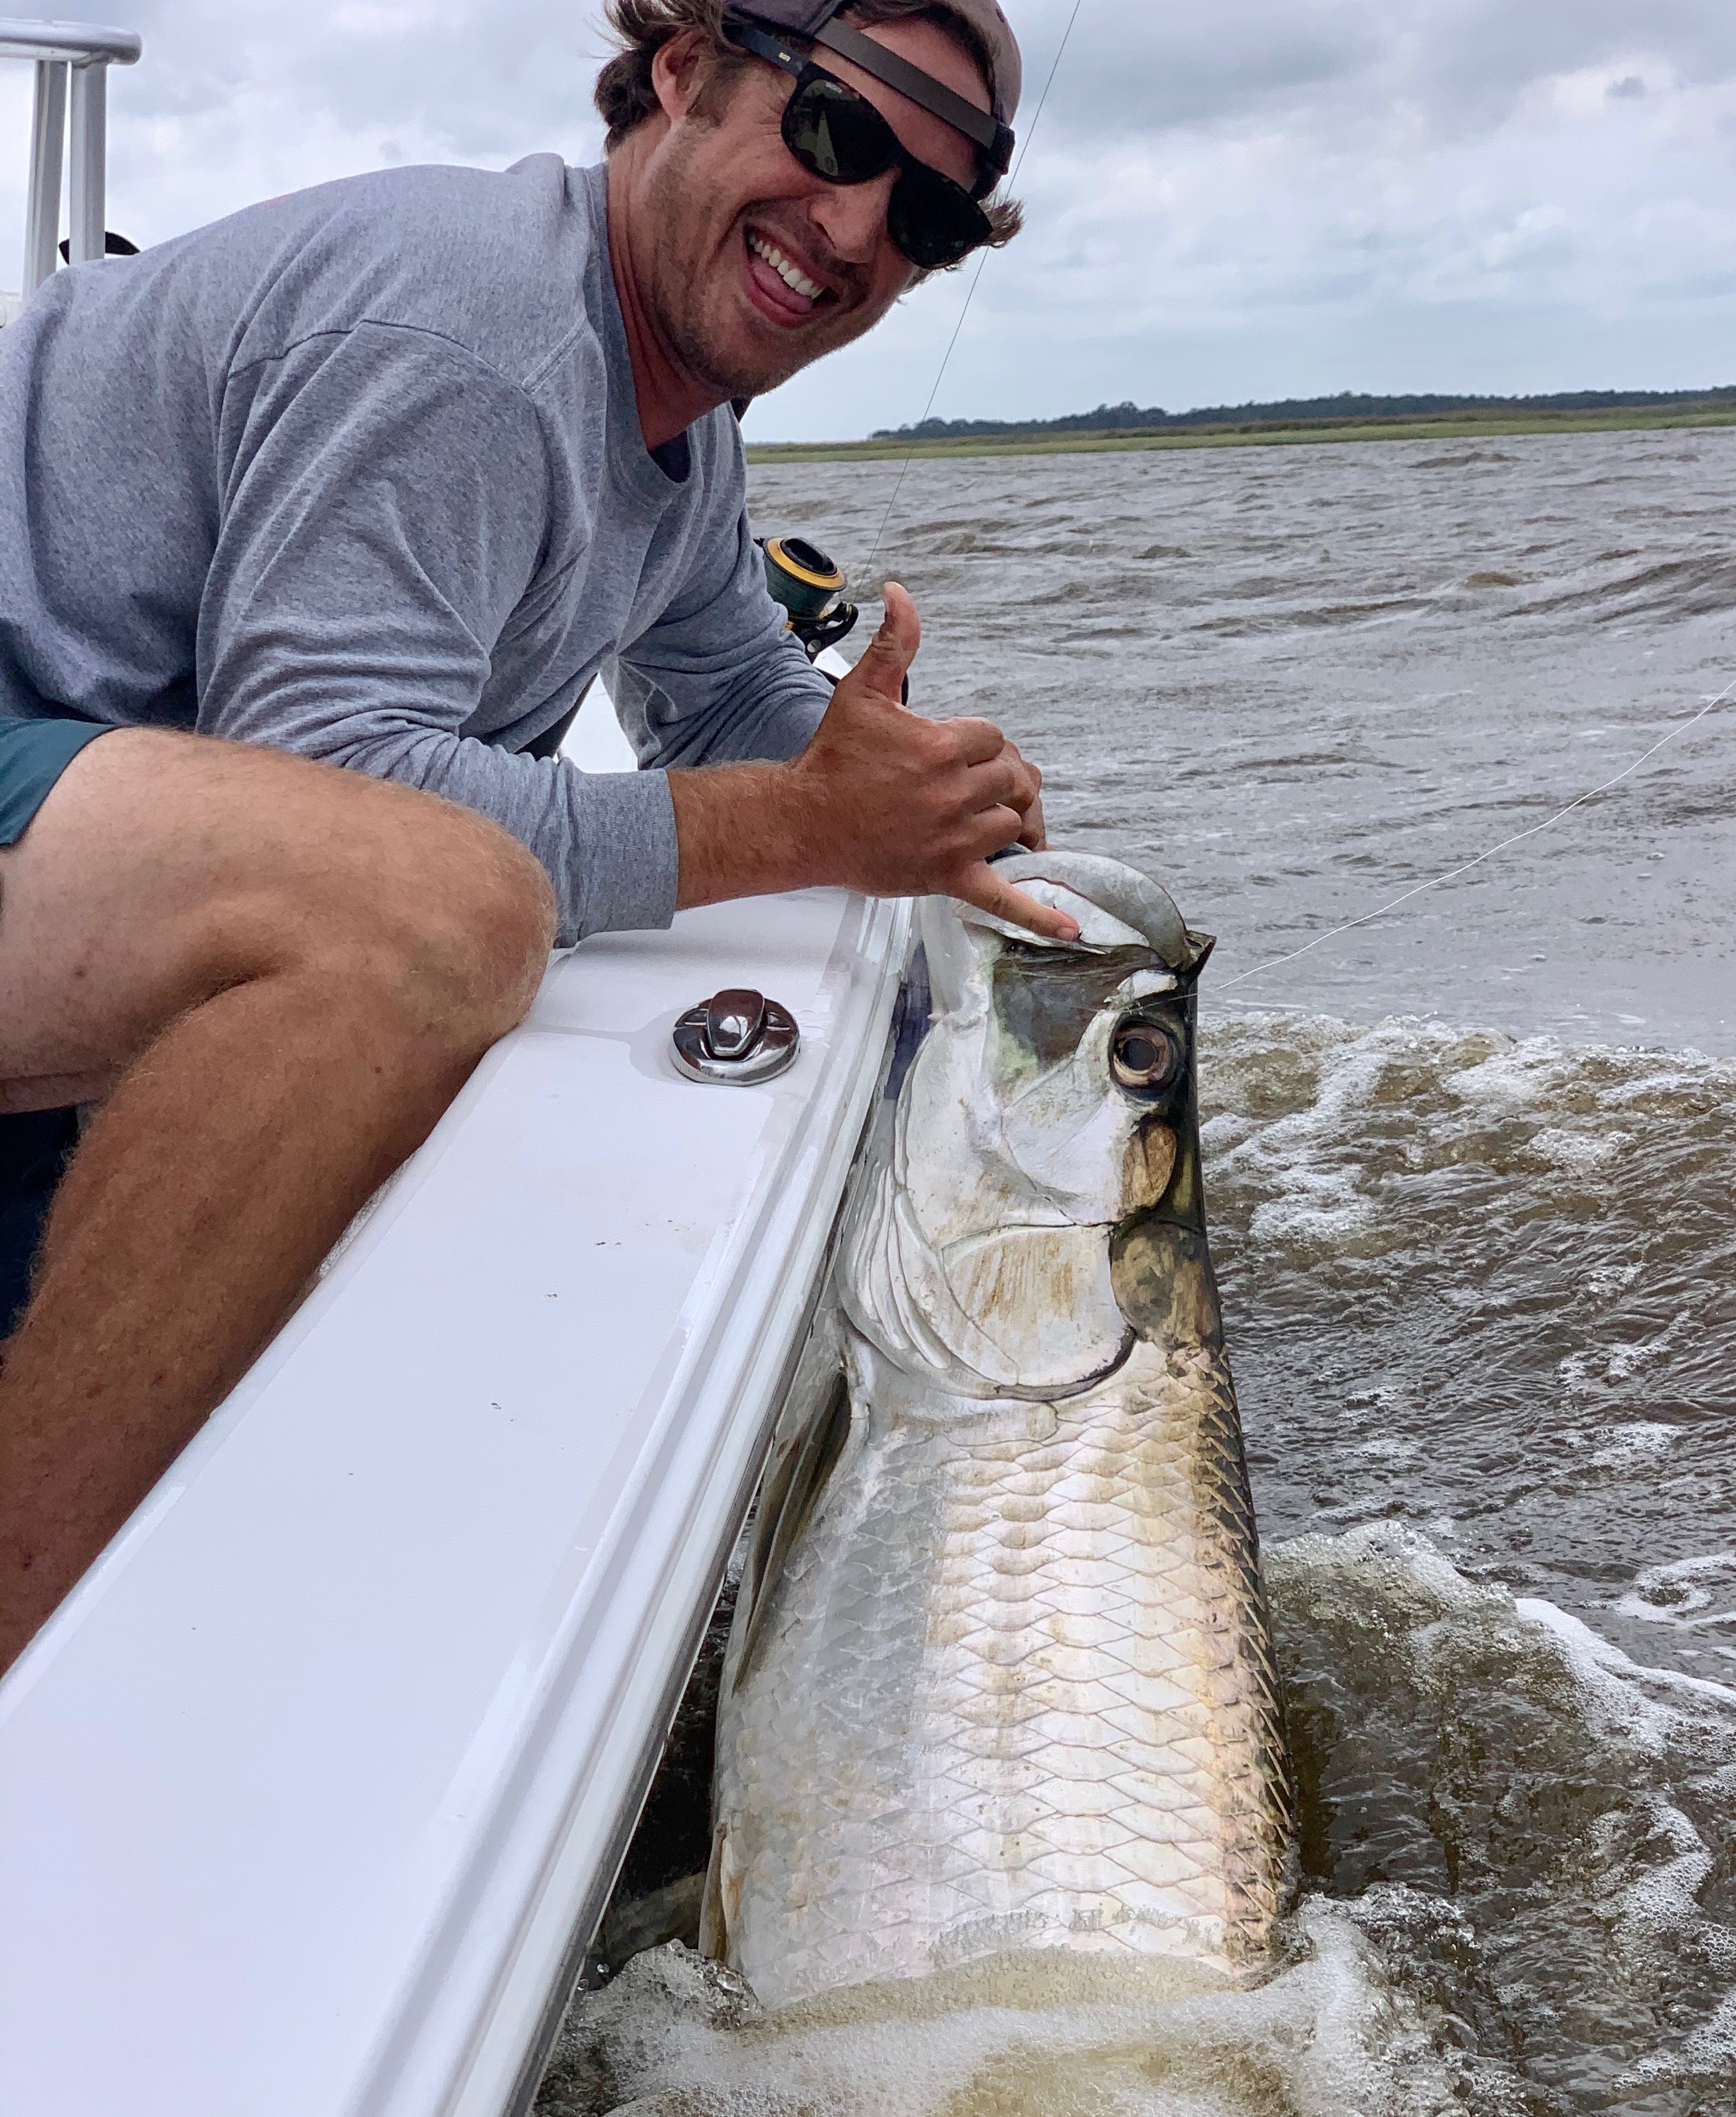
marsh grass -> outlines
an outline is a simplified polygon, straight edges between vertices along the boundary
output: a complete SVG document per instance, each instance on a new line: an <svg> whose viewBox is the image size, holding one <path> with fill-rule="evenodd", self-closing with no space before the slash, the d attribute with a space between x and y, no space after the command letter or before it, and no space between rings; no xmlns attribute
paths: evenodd
<svg viewBox="0 0 1736 2117"><path fill-rule="evenodd" d="M1013 433L913 441L889 436L856 441L750 444L746 453L751 464L1028 455L1247 446L1293 445L1350 441L1487 438L1562 432L1674 430L1736 426L1736 408L1725 403L1567 412L1536 411L1509 414L1442 413L1285 423L1256 422L1164 430L1131 428L1037 435Z"/></svg>

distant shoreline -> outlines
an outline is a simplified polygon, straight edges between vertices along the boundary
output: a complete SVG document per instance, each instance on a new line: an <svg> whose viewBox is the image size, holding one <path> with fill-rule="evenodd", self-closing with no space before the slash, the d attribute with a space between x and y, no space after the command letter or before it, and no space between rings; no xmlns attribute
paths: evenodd
<svg viewBox="0 0 1736 2117"><path fill-rule="evenodd" d="M1736 426L1736 408L1725 402L1591 411L1496 413L1445 413L1290 422L1251 422L1157 430L1133 428L912 440L889 436L858 441L747 444L749 464L1027 455L1221 447L1290 445L1371 440L1485 439L1560 432L1689 430Z"/></svg>

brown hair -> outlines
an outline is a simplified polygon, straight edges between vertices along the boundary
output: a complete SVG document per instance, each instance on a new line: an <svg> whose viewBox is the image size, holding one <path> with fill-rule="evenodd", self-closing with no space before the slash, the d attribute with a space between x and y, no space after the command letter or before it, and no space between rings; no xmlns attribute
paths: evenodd
<svg viewBox="0 0 1736 2117"><path fill-rule="evenodd" d="M726 41L722 32L727 0L607 0L605 16L620 48L598 75L593 100L607 127L606 150L610 152L659 108L651 70L661 47L684 31L699 30L710 43L711 74L695 108L696 116L715 118L729 83L755 62ZM904 19L927 19L944 30L976 64L986 83L993 78L990 54L973 27L938 0L853 0L846 12L853 23L862 27ZM999 247L1012 239L1023 224L1023 209L1010 199L983 203L993 229L989 244Z"/></svg>

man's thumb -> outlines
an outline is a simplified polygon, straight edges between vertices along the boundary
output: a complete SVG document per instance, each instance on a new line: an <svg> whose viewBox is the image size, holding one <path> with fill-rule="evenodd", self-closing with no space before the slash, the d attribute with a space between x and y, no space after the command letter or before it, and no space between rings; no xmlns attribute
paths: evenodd
<svg viewBox="0 0 1736 2117"><path fill-rule="evenodd" d="M884 587L884 614L880 625L856 666L856 673L865 687L896 699L901 695L903 680L919 650L921 638L920 623L913 602L902 585L889 580Z"/></svg>

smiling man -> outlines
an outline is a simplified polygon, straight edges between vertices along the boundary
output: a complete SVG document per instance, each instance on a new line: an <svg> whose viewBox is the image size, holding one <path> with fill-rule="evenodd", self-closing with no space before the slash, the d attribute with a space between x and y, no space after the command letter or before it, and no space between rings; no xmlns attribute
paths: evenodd
<svg viewBox="0 0 1736 2117"><path fill-rule="evenodd" d="M672 390L666 416L684 427L718 399L760 394L871 327L911 284L914 270L953 264L981 243L1007 241L1019 224L1016 208L978 203L1004 169L1012 136L998 117L1018 95L1018 50L994 0L950 7L921 0L858 6L846 20L815 0L777 0L724 13L705 0L622 0L613 16L629 47L601 77L597 101L609 124L611 229L636 371ZM815 30L810 39L781 32L774 21ZM664 127L663 116L699 121Z"/></svg>
<svg viewBox="0 0 1736 2117"><path fill-rule="evenodd" d="M522 1012L547 952L547 908L536 865L495 831L405 786L482 812L529 846L552 882L556 939L667 923L677 906L827 882L886 894L946 890L1049 934L1075 928L1004 881L986 857L1015 839L1041 842L1038 775L986 721L927 721L899 703L918 629L908 597L889 585L886 622L856 671L830 691L784 628L747 528L742 444L728 407L866 331L920 274L1011 233L1017 214L986 201L1006 165L1018 54L991 0L614 0L621 49L598 81L610 154L591 170L536 155L502 174L444 167L379 173L272 201L149 252L56 273L0 336L0 833L1 1114L122 1081L68 1175L39 1257L37 1293L0 1357L7 1509L0 1526L0 1663L18 1649L275 1328L360 1197L422 1137L482 1047ZM603 666L644 769L589 777L555 754L561 727ZM0 1128L0 1235L23 1253L16 1167ZM270 757L159 732L177 728L302 754ZM401 783L367 786L306 758Z"/></svg>
<svg viewBox="0 0 1736 2117"><path fill-rule="evenodd" d="M919 633L909 597L889 585L885 621L856 672L831 692L783 627L747 529L743 452L728 401L760 393L871 328L921 273L1012 233L1017 210L987 201L1006 168L1020 62L1000 8L983 0L612 0L620 49L598 82L609 155L584 171L538 155L500 174L448 167L385 171L275 201L140 256L57 274L0 342L0 713L180 727L280 746L428 790L485 812L533 851L553 881L562 943L602 929L665 925L677 906L825 882L888 894L947 890L1048 933L1068 923L997 879L986 856L1042 837L1037 774L988 722L925 720L898 703ZM643 770L589 777L551 753L586 685L603 667Z"/></svg>

